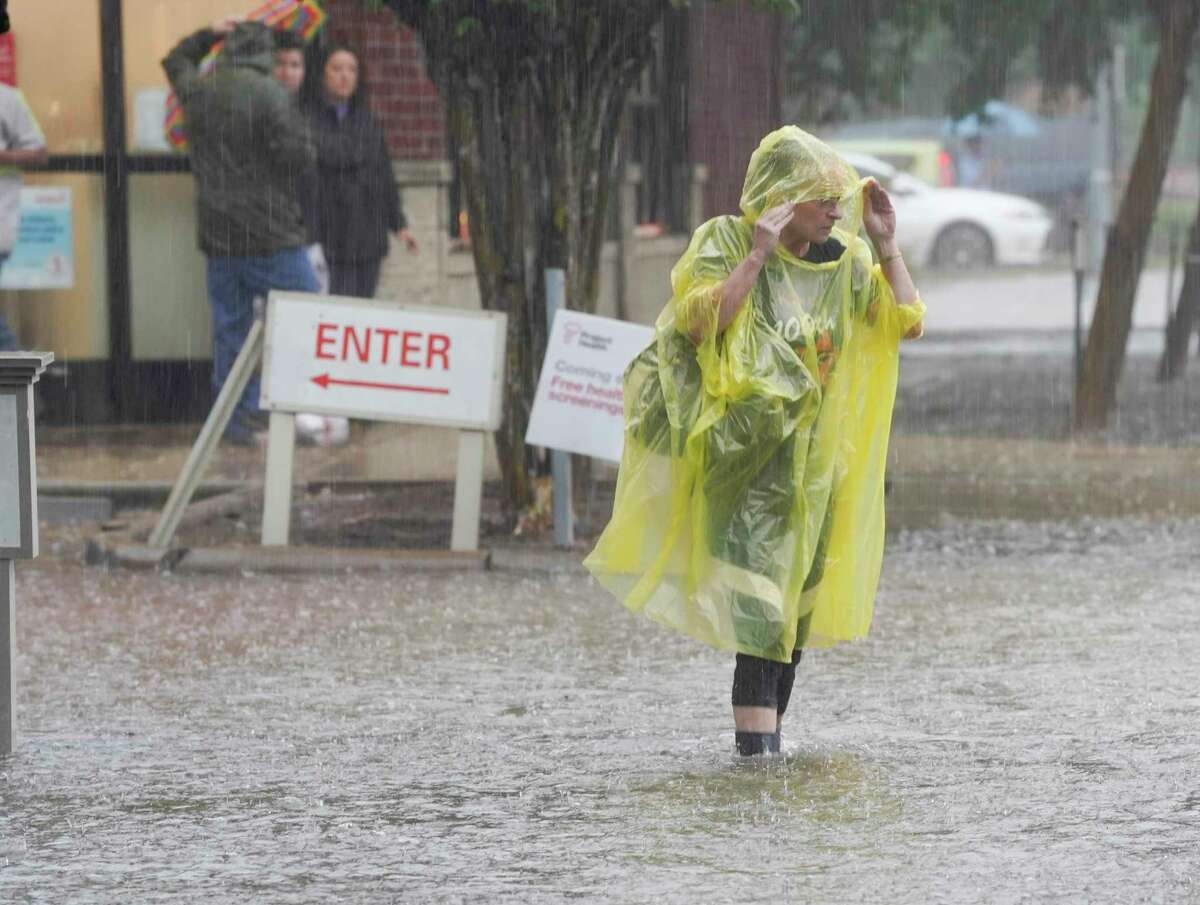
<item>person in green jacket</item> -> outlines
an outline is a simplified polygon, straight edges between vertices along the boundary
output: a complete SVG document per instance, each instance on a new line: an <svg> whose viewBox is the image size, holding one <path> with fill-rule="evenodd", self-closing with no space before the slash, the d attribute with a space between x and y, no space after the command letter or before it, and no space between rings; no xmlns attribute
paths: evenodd
<svg viewBox="0 0 1200 905"><path fill-rule="evenodd" d="M253 299L274 289L316 292L319 286L305 252L306 232L295 190L296 175L316 165L313 145L295 99L273 77L274 33L264 24L225 19L182 40L161 63L184 110L192 169L197 182L198 239L207 260L207 288L212 313L214 394L221 389L254 320ZM258 407L259 379L251 379L224 434L227 443L252 446L263 423ZM211 72L201 75L200 62L219 40L225 41Z"/></svg>

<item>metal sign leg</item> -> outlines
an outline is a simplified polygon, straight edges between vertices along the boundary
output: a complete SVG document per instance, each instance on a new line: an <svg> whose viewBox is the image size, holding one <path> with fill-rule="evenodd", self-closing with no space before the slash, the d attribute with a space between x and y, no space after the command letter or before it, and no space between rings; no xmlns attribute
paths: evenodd
<svg viewBox="0 0 1200 905"><path fill-rule="evenodd" d="M243 345L174 486L148 542L151 547L166 548L170 542L196 489L244 390L260 361L262 353L263 323L257 319L252 325Z"/></svg>
<svg viewBox="0 0 1200 905"><path fill-rule="evenodd" d="M288 412L274 411L270 414L261 541L263 546L287 546L289 539L290 517L294 463L295 429L295 414Z"/></svg>
<svg viewBox="0 0 1200 905"><path fill-rule="evenodd" d="M570 454L556 449L551 451L551 466L553 486L553 509L555 546L569 547L574 545L574 526L572 512L572 482ZM556 314L566 308L565 289L565 270L554 268L545 270L546 290L547 324L548 331L552 331Z"/></svg>
<svg viewBox="0 0 1200 905"><path fill-rule="evenodd" d="M553 490L554 538L556 547L570 547L574 545L574 522L572 510L572 465L569 453L559 450L551 450L551 462Z"/></svg>
<svg viewBox="0 0 1200 905"><path fill-rule="evenodd" d="M459 432L458 454L454 503L451 549L457 551L473 551L478 549L479 543L485 440L485 435L482 431L463 430Z"/></svg>

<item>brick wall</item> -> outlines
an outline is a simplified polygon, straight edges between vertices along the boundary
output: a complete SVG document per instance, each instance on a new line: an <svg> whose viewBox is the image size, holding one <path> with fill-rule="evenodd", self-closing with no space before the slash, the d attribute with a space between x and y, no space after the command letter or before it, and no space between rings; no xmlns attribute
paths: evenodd
<svg viewBox="0 0 1200 905"><path fill-rule="evenodd" d="M765 134L781 125L780 94L782 56L781 25L776 15L737 7L706 3L692 6L689 51L691 78L688 94L688 114L691 161L708 166L709 178L705 194L705 217L736 212L749 156Z"/></svg>
<svg viewBox="0 0 1200 905"><path fill-rule="evenodd" d="M328 35L334 41L344 42L361 53L366 67L372 109L384 127L392 156L400 160L438 160L446 157L444 112L434 86L427 77L420 44L412 30L398 24L389 12L369 12L360 0L324 0L324 6L329 14Z"/></svg>

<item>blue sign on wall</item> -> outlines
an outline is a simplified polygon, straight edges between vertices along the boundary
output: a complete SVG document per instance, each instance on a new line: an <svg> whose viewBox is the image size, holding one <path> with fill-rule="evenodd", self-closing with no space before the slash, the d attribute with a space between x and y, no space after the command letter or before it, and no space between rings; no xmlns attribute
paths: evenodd
<svg viewBox="0 0 1200 905"><path fill-rule="evenodd" d="M50 289L71 288L74 284L74 268L71 189L64 187L26 187L21 189L21 216L17 242L10 256L0 267L0 289Z"/></svg>

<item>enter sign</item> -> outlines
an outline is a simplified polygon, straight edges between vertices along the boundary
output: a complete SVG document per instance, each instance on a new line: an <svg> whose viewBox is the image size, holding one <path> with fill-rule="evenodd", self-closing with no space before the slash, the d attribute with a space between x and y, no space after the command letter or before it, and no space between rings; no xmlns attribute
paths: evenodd
<svg viewBox="0 0 1200 905"><path fill-rule="evenodd" d="M375 420L386 420L494 430L499 424L505 317L495 312L454 311L367 300L273 291L268 302L261 403L269 411L312 412Z"/></svg>

